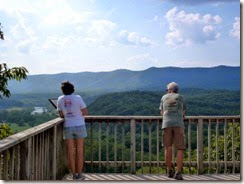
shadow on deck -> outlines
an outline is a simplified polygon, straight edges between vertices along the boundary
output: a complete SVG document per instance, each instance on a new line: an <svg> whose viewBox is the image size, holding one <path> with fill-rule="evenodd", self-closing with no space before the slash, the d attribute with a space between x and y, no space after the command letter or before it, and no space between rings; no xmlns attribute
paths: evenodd
<svg viewBox="0 0 244 184"><path fill-rule="evenodd" d="M175 181L175 179L168 178L167 175L163 174L159 175L160 174L138 174L134 175L130 174L110 174L104 173L106 174L96 173L97 174L92 173L83 174L85 175L85 180L88 181L171 181ZM240 181L240 174L210 174L200 175L187 174L183 175L184 180L189 181ZM72 174L66 174L62 180L73 180L72 178Z"/></svg>

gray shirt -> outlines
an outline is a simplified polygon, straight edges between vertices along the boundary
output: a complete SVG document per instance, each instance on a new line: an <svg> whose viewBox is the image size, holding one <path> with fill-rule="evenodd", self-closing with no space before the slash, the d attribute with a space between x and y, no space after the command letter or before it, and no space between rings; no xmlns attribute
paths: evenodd
<svg viewBox="0 0 244 184"><path fill-rule="evenodd" d="M163 110L163 118L162 129L169 127L184 127L183 115L185 114L186 108L185 100L183 96L179 94L175 93L168 93L162 97L159 108L162 112Z"/></svg>

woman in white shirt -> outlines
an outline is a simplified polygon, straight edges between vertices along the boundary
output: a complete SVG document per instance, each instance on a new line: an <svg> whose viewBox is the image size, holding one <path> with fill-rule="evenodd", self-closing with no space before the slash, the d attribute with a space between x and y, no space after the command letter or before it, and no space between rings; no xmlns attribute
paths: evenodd
<svg viewBox="0 0 244 184"><path fill-rule="evenodd" d="M61 83L61 89L64 95L60 96L57 102L57 109L61 118L64 118L64 129L63 133L65 141L67 146L68 154L68 158L70 166L71 171L73 175L73 179L83 180L86 178L82 174L84 159L84 154L83 150L84 144L84 139L87 135L86 129L85 120L84 116L88 114L87 107L82 98L78 95L73 95L74 89L74 85L68 81L66 81ZM76 149L74 148L76 144Z"/></svg>

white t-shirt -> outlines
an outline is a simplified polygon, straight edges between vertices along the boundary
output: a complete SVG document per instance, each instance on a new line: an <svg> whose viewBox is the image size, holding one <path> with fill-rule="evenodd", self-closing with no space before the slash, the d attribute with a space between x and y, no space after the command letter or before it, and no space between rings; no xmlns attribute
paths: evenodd
<svg viewBox="0 0 244 184"><path fill-rule="evenodd" d="M84 115L83 117L81 109L83 109L87 107L82 98L78 95L73 95L73 94L71 95L64 95L59 97L57 103L57 110L63 112L65 121L64 123L64 127L78 126L83 125L85 124Z"/></svg>

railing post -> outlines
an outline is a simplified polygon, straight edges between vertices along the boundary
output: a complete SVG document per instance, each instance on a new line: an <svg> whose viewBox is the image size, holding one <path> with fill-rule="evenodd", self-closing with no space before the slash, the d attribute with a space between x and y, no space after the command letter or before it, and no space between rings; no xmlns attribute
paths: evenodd
<svg viewBox="0 0 244 184"><path fill-rule="evenodd" d="M203 119L198 119L197 130L197 170L198 174L203 174Z"/></svg>
<svg viewBox="0 0 244 184"><path fill-rule="evenodd" d="M55 180L56 180L56 176L57 164L56 165L57 161L57 154L56 156L57 150L57 126L56 124L53 128L53 133L52 137L53 135L52 144L53 144L52 147L53 145L52 150L52 179Z"/></svg>
<svg viewBox="0 0 244 184"><path fill-rule="evenodd" d="M130 122L131 139L130 157L132 158L130 158L131 162L131 174L135 174L136 172L135 164L136 156L136 124L135 119L131 119Z"/></svg>
<svg viewBox="0 0 244 184"><path fill-rule="evenodd" d="M20 179L23 180L30 180L31 178L31 158L32 140L30 137L29 139L28 139L20 144Z"/></svg>

